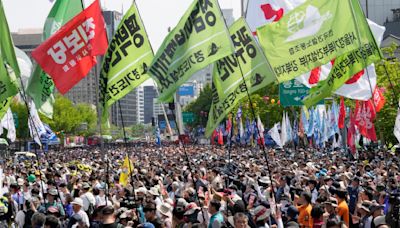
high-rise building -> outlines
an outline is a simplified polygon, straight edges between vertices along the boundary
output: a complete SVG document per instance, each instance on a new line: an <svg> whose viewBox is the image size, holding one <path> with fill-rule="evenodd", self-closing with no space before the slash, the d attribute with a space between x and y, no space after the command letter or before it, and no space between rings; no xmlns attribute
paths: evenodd
<svg viewBox="0 0 400 228"><path fill-rule="evenodd" d="M381 25L384 25L384 23L389 21L393 21L393 15L391 10L393 9L400 8L400 1L398 0L360 0L360 2L366 16L373 21Z"/></svg>
<svg viewBox="0 0 400 228"><path fill-rule="evenodd" d="M152 118L156 117L155 113L154 115L154 110L153 103L154 99L158 97L157 94L157 92L154 86L143 86L144 94L144 102L143 106L144 112L143 111L144 117L144 122L142 123L147 124L152 123Z"/></svg>

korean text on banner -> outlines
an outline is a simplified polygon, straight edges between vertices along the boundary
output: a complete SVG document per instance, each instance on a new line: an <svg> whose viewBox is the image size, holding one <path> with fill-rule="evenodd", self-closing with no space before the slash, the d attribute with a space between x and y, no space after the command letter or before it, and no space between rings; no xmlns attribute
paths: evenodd
<svg viewBox="0 0 400 228"><path fill-rule="evenodd" d="M66 24L57 32L32 52L32 55L45 72L51 76L55 85L60 93L64 94L68 91L83 78L87 75L96 62L95 56L105 54L107 47L107 39L104 21L98 0L97 0L81 13L75 17Z"/></svg>
<svg viewBox="0 0 400 228"><path fill-rule="evenodd" d="M150 64L153 59L153 52L137 8L134 2L123 18L110 44L106 55L105 55L100 76L100 101L103 108L103 121L107 119L108 113L108 107L126 95L149 78L147 71Z"/></svg>
<svg viewBox="0 0 400 228"><path fill-rule="evenodd" d="M149 70L149 74L158 84L160 91L159 100L165 102L171 100L174 92L197 71L222 58L233 53L233 47L230 41L229 33L224 22L217 0L195 0L183 16L175 28L168 34L163 43L157 52Z"/></svg>
<svg viewBox="0 0 400 228"><path fill-rule="evenodd" d="M269 65L261 49L257 44L245 20L240 17L230 28L231 38L236 50L236 55L231 55L217 61L214 66L213 79L213 98L206 129L206 135L211 135L213 131L239 101L247 95L246 90L246 85L250 94L268 85L276 80L275 74Z"/></svg>
<svg viewBox="0 0 400 228"><path fill-rule="evenodd" d="M257 33L262 47L277 76L278 81L282 82L290 80L298 76L326 63L340 55L353 50L359 47L355 24L352 16L350 0L338 0L334 1L326 0L310 0L289 12L284 16L278 22L265 25L257 29Z"/></svg>

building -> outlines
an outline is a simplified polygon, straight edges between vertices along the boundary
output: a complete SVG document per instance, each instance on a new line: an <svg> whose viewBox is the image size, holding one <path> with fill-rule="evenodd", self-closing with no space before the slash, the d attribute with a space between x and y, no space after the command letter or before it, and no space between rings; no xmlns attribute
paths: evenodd
<svg viewBox="0 0 400 228"><path fill-rule="evenodd" d="M377 23L381 25L385 25L385 22L392 21L393 21L394 17L393 19L392 9L395 9L400 8L400 1L398 0L360 0L361 5L367 17L368 18Z"/></svg>
<svg viewBox="0 0 400 228"><path fill-rule="evenodd" d="M41 29L23 29L21 30L20 30L16 33L12 33L12 38L15 46L17 47L26 53L31 59L32 61L32 57L31 55L32 51L42 43L42 36L43 30Z"/></svg>
<svg viewBox="0 0 400 228"><path fill-rule="evenodd" d="M152 119L156 117L154 110L154 99L158 97L156 89L154 86L143 86L144 96L143 112L144 116L144 122L142 123L147 124L152 123Z"/></svg>

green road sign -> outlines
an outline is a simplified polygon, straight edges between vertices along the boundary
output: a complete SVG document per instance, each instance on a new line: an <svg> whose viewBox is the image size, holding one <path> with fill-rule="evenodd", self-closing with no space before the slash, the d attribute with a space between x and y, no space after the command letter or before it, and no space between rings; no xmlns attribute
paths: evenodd
<svg viewBox="0 0 400 228"><path fill-rule="evenodd" d="M182 112L182 115L183 123L190 123L194 122L194 113L190 112Z"/></svg>
<svg viewBox="0 0 400 228"><path fill-rule="evenodd" d="M292 80L284 82L279 85L279 89L280 101L281 105L285 107L292 106L303 106L302 100L305 96L309 94L310 89L298 81L294 79L292 79ZM323 100L318 103L319 104L323 104L324 102Z"/></svg>

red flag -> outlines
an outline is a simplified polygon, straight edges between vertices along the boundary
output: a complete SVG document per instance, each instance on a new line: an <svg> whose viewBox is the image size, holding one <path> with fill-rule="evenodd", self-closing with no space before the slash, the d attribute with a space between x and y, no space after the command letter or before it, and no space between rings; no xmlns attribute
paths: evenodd
<svg viewBox="0 0 400 228"><path fill-rule="evenodd" d="M226 124L226 133L227 131L229 136L231 133L232 127L232 123L230 115L229 117Z"/></svg>
<svg viewBox="0 0 400 228"><path fill-rule="evenodd" d="M83 78L87 75L96 62L95 56L104 54L107 49L107 38L104 21L98 0L97 0L66 24L57 32L32 52L33 57L47 74L51 76L59 92L64 94L68 91Z"/></svg>
<svg viewBox="0 0 400 228"><path fill-rule="evenodd" d="M376 116L374 106L371 100L367 100L369 101L357 101L356 105L355 114L355 122L359 130L360 134L369 139L373 141L377 140L374 124L373 122Z"/></svg>
<svg viewBox="0 0 400 228"><path fill-rule="evenodd" d="M383 97L382 89L380 89L377 87L376 87L374 92L374 96L373 96L375 108L376 112L380 112L380 111L383 107L386 101L384 95Z"/></svg>
<svg viewBox="0 0 400 228"><path fill-rule="evenodd" d="M345 125L345 120L346 112L344 102L344 98L342 97L341 96L340 105L339 117L338 124L340 129L343 129Z"/></svg>
<svg viewBox="0 0 400 228"><path fill-rule="evenodd" d="M217 130L214 130L211 137L211 144L214 145L215 143L215 139L218 135L218 134Z"/></svg>
<svg viewBox="0 0 400 228"><path fill-rule="evenodd" d="M224 143L223 138L223 134L222 129L219 130L218 139L218 143L219 145L223 145Z"/></svg>
<svg viewBox="0 0 400 228"><path fill-rule="evenodd" d="M356 138L356 131L355 126L356 122L355 119L355 115L352 111L352 113L350 113L350 121L348 125L347 139L347 143L353 155L356 153L356 146L355 142Z"/></svg>

